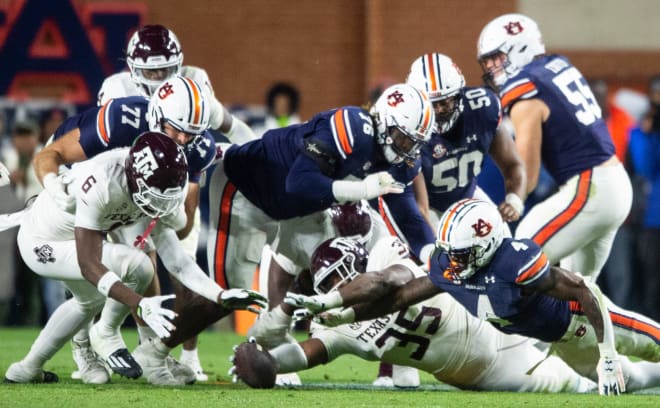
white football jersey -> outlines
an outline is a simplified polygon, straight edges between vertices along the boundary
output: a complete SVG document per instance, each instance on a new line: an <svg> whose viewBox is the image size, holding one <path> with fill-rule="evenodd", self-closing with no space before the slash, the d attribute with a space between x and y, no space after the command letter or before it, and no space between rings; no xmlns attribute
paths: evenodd
<svg viewBox="0 0 660 408"><path fill-rule="evenodd" d="M41 192L26 215L31 225L37 226L39 238L57 240L74 240L74 227L80 227L92 230L108 232L122 226L142 221L147 223L149 219L130 198L124 166L129 148L121 148L102 153L89 160L75 164L66 176L71 182L68 186L68 193L76 196L76 206L69 212L59 208L46 191ZM181 228L183 205L180 210L158 222L171 226ZM182 218L185 222L185 213Z"/></svg>
<svg viewBox="0 0 660 408"><path fill-rule="evenodd" d="M131 79L130 71L122 71L106 78L103 83L97 95L97 103L99 106L111 99L133 96L146 96L137 83ZM212 96L214 93L208 75L204 69L192 66L182 66L179 75L191 78L208 91Z"/></svg>
<svg viewBox="0 0 660 408"><path fill-rule="evenodd" d="M320 339L325 345L330 360L347 353L353 354L368 360L381 360L395 364L413 367L442 376L447 375L464 378L467 383L471 383L480 376L493 359L489 355L496 356L496 330L471 316L449 294L440 294L404 310L372 320L339 326L334 328L314 331L313 337ZM367 270L379 270L395 264L404 264L418 276L422 276L426 273L406 257L407 251L395 236L379 240L370 253ZM491 334L486 342L477 341L487 333ZM474 361L482 362L475 365Z"/></svg>

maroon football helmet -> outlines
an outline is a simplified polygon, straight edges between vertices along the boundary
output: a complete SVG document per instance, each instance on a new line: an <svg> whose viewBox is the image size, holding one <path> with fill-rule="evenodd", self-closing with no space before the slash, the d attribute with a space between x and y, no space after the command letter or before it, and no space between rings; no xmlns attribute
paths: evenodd
<svg viewBox="0 0 660 408"><path fill-rule="evenodd" d="M166 135L159 132L146 132L137 137L129 151L125 164L125 170L129 191L134 202L146 215L152 218L158 218L173 213L183 203L187 188L188 168L186 158L183 151L176 142Z"/></svg>
<svg viewBox="0 0 660 408"><path fill-rule="evenodd" d="M355 203L339 204L331 206L328 211L329 211L333 224L338 235L342 237L348 237L358 241L364 245L371 239L372 231L372 221L367 202L360 201Z"/></svg>
<svg viewBox="0 0 660 408"><path fill-rule="evenodd" d="M156 88L165 80L179 73L183 60L183 55L179 41L174 33L161 25L146 25L134 33L128 43L126 60L131 73L131 77L139 86L142 91L148 96L152 95Z"/></svg>
<svg viewBox="0 0 660 408"><path fill-rule="evenodd" d="M313 285L314 291L318 294L328 293L336 289L342 284L353 279L360 273L365 273L368 259L368 253L364 245L353 239L340 237L324 241L312 254L310 272L313 278Z"/></svg>

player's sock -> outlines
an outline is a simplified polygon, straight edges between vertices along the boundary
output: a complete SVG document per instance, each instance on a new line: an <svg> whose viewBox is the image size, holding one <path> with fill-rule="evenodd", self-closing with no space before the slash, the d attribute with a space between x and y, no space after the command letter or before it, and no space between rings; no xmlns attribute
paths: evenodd
<svg viewBox="0 0 660 408"><path fill-rule="evenodd" d="M23 359L24 363L30 367L41 367L68 341L69 341L76 332L93 317L93 313L83 310L75 299L71 299L61 304L53 313L35 341L26 357Z"/></svg>
<svg viewBox="0 0 660 408"><path fill-rule="evenodd" d="M142 326L137 324L137 328L139 337L139 343L142 343L148 341L148 339L152 338L156 338L158 337L151 327L150 327L146 325Z"/></svg>
<svg viewBox="0 0 660 408"><path fill-rule="evenodd" d="M101 334L114 335L129 313L129 307L113 299L108 298L105 303L101 315L97 324Z"/></svg>

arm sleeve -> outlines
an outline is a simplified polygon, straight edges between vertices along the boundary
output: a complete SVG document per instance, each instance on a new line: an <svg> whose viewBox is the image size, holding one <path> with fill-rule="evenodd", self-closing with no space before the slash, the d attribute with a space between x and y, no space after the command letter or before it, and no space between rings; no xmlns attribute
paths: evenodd
<svg viewBox="0 0 660 408"><path fill-rule="evenodd" d="M153 237L157 250L158 254L167 270L172 274L186 287L213 302L217 302L219 294L222 292L222 288L209 278L186 252L177 237L173 229L169 228L164 228L157 234Z"/></svg>
<svg viewBox="0 0 660 408"><path fill-rule="evenodd" d="M308 199L323 202L330 206L334 201L334 197L332 189L332 184L334 180L324 175L314 160L303 154L299 154L295 160L287 176L285 185L287 193L304 196Z"/></svg>

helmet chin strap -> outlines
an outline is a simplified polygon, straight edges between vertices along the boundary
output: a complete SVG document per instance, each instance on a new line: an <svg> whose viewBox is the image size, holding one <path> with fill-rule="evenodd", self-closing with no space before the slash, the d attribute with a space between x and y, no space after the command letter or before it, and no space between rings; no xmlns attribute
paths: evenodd
<svg viewBox="0 0 660 408"><path fill-rule="evenodd" d="M143 234L137 236L133 246L138 248L142 250L145 246L147 241L147 239L150 233L156 225L159 218L157 217L152 219L148 225L143 233Z"/></svg>

